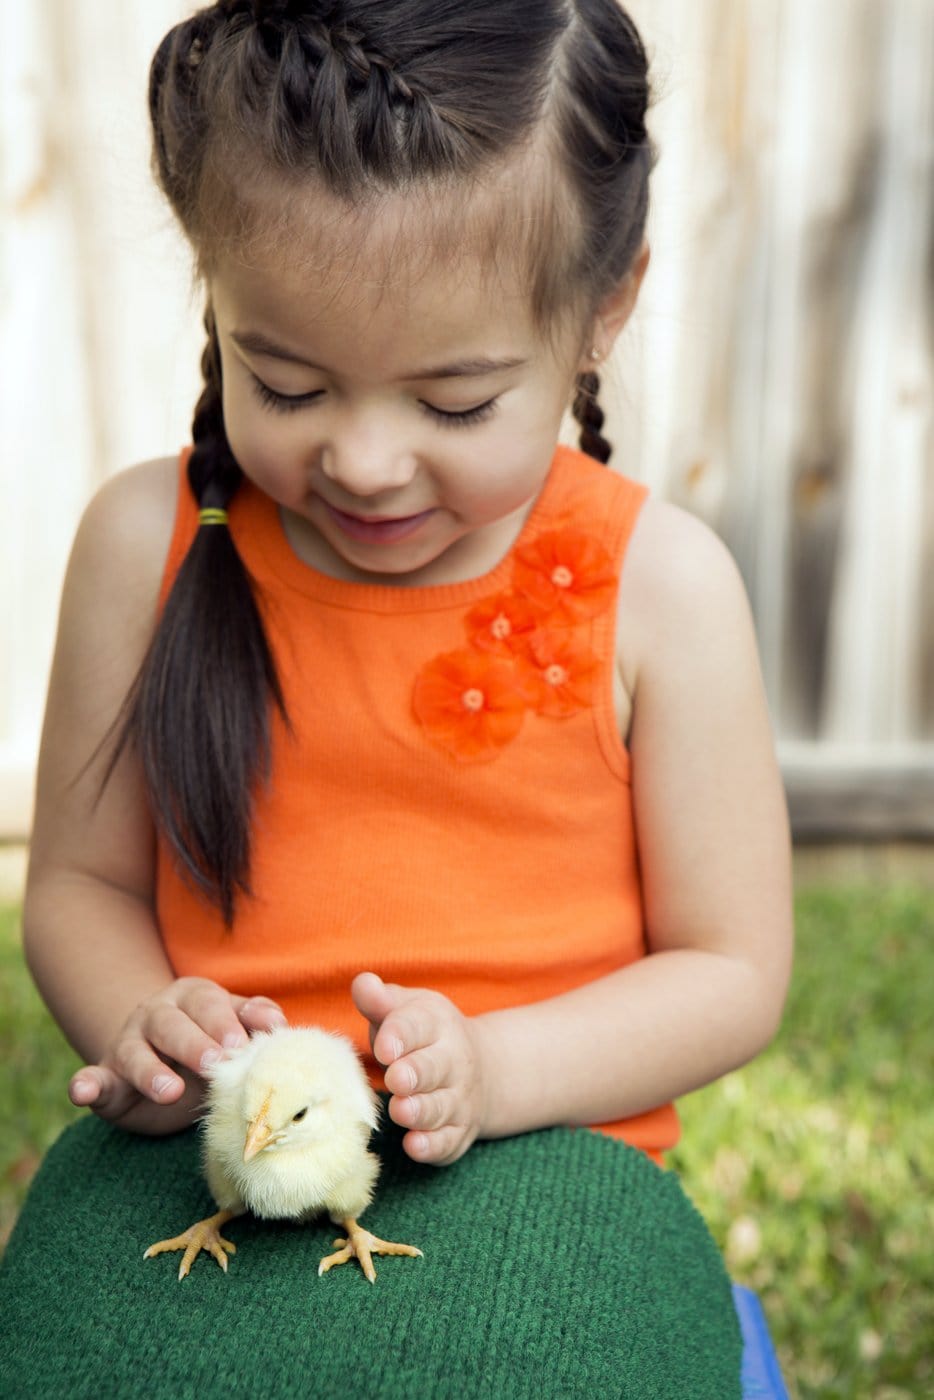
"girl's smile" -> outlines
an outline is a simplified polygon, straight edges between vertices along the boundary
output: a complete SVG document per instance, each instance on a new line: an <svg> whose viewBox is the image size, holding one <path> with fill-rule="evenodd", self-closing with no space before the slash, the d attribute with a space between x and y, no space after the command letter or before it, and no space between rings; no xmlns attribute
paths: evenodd
<svg viewBox="0 0 934 1400"><path fill-rule="evenodd" d="M332 576L357 581L428 585L480 576L495 566L511 547L548 474L563 413L579 363L579 343L570 325L547 337L534 325L520 270L502 267L494 276L467 252L454 265L436 260L401 274L389 261L385 248L398 252L392 205L382 210L348 269L338 253L300 272L290 264L219 263L210 283L222 359L224 419L230 446L246 477L278 503L288 539L301 560Z"/></svg>
<svg viewBox="0 0 934 1400"><path fill-rule="evenodd" d="M416 530L434 513L431 509L411 516L389 517L363 517L346 513L325 502L326 508L339 527L353 539L376 543L390 543L407 537Z"/></svg>

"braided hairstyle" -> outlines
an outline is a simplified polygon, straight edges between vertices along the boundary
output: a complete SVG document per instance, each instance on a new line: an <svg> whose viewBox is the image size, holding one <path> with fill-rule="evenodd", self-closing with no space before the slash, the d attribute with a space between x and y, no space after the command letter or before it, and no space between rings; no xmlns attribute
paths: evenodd
<svg viewBox="0 0 934 1400"><path fill-rule="evenodd" d="M583 324L630 270L643 239L655 150L644 125L649 96L646 53L632 21L614 0L220 0L173 27L161 41L151 63L149 89L154 174L194 251L196 276L207 284L218 257L229 249L286 245L288 208L317 184L355 209L383 193L443 190L448 197L536 140L548 154L548 180L521 182L496 227L500 241L511 230L529 257L534 318L545 327L572 310ZM272 706L289 722L262 620L262 602L227 529L202 525L178 574L144 661L116 724L121 728L104 784L128 741L140 754L156 822L191 884L217 905L230 928L237 898L248 894L252 798L269 773ZM187 479L200 508L227 507L243 479L226 437L222 408L222 367L212 309L207 301L203 391L195 411ZM581 427L581 446L603 462L609 457L595 373L579 375L573 409Z"/></svg>

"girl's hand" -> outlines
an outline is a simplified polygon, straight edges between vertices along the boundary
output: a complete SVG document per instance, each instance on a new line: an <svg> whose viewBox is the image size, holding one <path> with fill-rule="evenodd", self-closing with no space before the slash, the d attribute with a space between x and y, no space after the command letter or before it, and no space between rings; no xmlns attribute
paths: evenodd
<svg viewBox="0 0 934 1400"><path fill-rule="evenodd" d="M446 1166L461 1157L478 1137L485 1117L489 1074L485 1067L482 1038L478 1022L464 1016L450 1000L437 992L384 983L375 973L363 972L354 979L351 991L356 1007L370 1023L370 1040L374 1056L386 1068L384 1079L390 1095L389 1113L394 1122L408 1129L402 1143L409 1156L420 1162Z"/></svg>
<svg viewBox="0 0 934 1400"><path fill-rule="evenodd" d="M70 1079L69 1096L76 1106L86 1106L105 1119L139 1131L170 1132L190 1124L201 1100L201 1079L225 1051L246 1043L249 1031L268 1030L285 1023L285 1017L278 1005L266 997L247 998L233 995L208 979L189 977L176 980L138 1005L97 1064L85 1065Z"/></svg>

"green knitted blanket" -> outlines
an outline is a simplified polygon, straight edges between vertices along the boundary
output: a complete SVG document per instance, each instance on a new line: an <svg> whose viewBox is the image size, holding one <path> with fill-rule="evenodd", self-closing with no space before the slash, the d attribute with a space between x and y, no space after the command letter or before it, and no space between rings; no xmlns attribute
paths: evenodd
<svg viewBox="0 0 934 1400"><path fill-rule="evenodd" d="M455 1166L440 1169L414 1165L401 1151L399 1131L390 1123L373 1139L384 1167L376 1198L362 1220L375 1234L420 1246L425 1258L376 1257L377 1283L368 1284L354 1261L318 1278L317 1265L338 1231L325 1219L303 1226L243 1217L224 1231L239 1247L226 1276L206 1253L198 1257L187 1280L177 1282L178 1254L143 1261L143 1249L214 1210L200 1174L196 1131L167 1140L132 1137L89 1116L65 1131L43 1164L0 1268L0 1395L7 1397L133 1397L210 1398L320 1396L458 1400L620 1396L653 1400L729 1400L740 1395L741 1342L727 1275L706 1227L672 1173L661 1171L636 1150L586 1130L556 1129L476 1146Z"/></svg>

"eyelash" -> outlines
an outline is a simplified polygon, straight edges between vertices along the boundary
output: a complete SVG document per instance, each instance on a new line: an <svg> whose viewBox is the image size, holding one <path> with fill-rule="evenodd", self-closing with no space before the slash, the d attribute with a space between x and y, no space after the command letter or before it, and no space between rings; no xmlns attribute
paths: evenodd
<svg viewBox="0 0 934 1400"><path fill-rule="evenodd" d="M464 427L483 421L495 411L498 400L494 398L467 410L453 412L441 410L420 400L420 407L439 424L448 427ZM319 398L320 391L295 396L283 395L271 389L255 376L251 375L252 386L263 405L279 412L293 412L307 406Z"/></svg>

